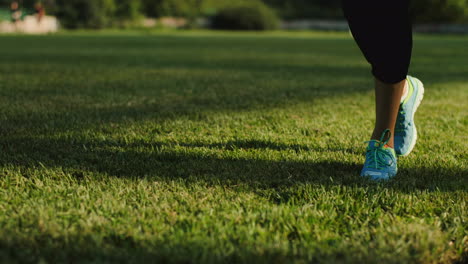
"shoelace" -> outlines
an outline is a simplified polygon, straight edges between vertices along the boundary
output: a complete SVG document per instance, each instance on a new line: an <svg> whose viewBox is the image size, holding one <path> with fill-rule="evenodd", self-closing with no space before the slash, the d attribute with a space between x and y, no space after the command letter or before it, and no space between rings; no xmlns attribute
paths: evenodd
<svg viewBox="0 0 468 264"><path fill-rule="evenodd" d="M386 129L383 133L380 139L380 141L376 140L367 141L366 143L372 142L380 144L379 145L379 146L373 149L371 149L367 150L366 155L366 159L369 164L368 165L371 169L372 167L378 170L388 167L393 165L393 157L389 152L384 149L384 147L388 142L390 140L391 134L390 130ZM388 159L392 161L390 164L385 161L388 160Z"/></svg>
<svg viewBox="0 0 468 264"><path fill-rule="evenodd" d="M393 165L393 156L386 151L384 150L383 145L382 145L377 148L370 150L367 151L366 156L368 162L368 166L375 169L379 170ZM386 162L388 159L392 160L390 164Z"/></svg>

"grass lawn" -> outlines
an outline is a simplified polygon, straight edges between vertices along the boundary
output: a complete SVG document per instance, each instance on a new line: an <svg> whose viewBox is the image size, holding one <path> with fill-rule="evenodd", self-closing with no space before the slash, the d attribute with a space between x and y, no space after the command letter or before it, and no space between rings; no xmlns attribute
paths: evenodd
<svg viewBox="0 0 468 264"><path fill-rule="evenodd" d="M411 73L425 82L426 96L416 116L420 138L412 155L399 159L399 175L388 182L378 184L359 177L364 151L374 120L372 81L369 68L350 36L344 33L271 33L265 34L209 32L129 33L110 32L97 34L82 32L43 36L0 36L0 263L106 262L210 263L466 263L468 259L468 136L468 37L446 36L416 36Z"/></svg>

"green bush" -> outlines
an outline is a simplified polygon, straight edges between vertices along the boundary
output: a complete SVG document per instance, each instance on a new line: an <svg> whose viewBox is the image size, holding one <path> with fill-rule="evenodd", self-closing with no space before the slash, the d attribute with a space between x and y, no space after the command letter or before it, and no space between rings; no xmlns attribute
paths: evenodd
<svg viewBox="0 0 468 264"><path fill-rule="evenodd" d="M182 17L191 18L197 16L200 11L200 7L204 0L143 0L144 10L146 15L153 17L161 17L165 16Z"/></svg>
<svg viewBox="0 0 468 264"><path fill-rule="evenodd" d="M410 11L412 15L411 16L415 22L428 23L468 23L468 0L413 0Z"/></svg>
<svg viewBox="0 0 468 264"><path fill-rule="evenodd" d="M226 29L260 30L267 29L275 29L278 25L277 15L271 10L273 9L284 19L299 19L303 18L316 19L343 19L341 8L341 0L19 0L23 8L32 9L36 2L40 1L45 5L47 14L56 15L60 20L62 25L67 28L98 28L131 25L140 18L144 16L155 17L167 16L186 17L190 23L200 17L213 17L213 24L215 28ZM468 0L411 0L411 17L415 23L468 23ZM0 0L0 5L7 11L11 0Z"/></svg>
<svg viewBox="0 0 468 264"><path fill-rule="evenodd" d="M141 0L117 0L116 3L116 8L115 17L118 19L129 20L131 21L136 20L142 17L141 8L142 10L142 4Z"/></svg>
<svg viewBox="0 0 468 264"><path fill-rule="evenodd" d="M293 19L343 19L342 8L341 10L342 0L263 0L266 4L277 10L279 15L284 19L290 20Z"/></svg>
<svg viewBox="0 0 468 264"><path fill-rule="evenodd" d="M57 0L56 3L59 8L56 14L65 28L92 28L97 29L107 27L112 25L113 19L115 13L116 7L114 0L95 0L91 1L85 0Z"/></svg>
<svg viewBox="0 0 468 264"><path fill-rule="evenodd" d="M129 27L136 26L140 22L144 15L142 13L142 4L141 0L116 0L116 8L114 16L114 25L121 27Z"/></svg>
<svg viewBox="0 0 468 264"><path fill-rule="evenodd" d="M98 29L108 27L126 25L142 17L141 10L141 0L61 0L56 0L55 5L57 9L56 15L60 20L63 26L67 28L89 28Z"/></svg>
<svg viewBox="0 0 468 264"><path fill-rule="evenodd" d="M233 30L273 30L278 28L279 24L279 19L273 10L261 2L255 2L253 3L245 4L222 8L212 19L212 26L214 29Z"/></svg>

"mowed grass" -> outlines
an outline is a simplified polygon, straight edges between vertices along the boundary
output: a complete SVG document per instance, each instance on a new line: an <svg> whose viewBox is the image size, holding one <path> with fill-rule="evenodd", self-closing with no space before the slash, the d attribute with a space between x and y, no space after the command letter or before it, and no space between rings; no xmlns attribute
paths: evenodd
<svg viewBox="0 0 468 264"><path fill-rule="evenodd" d="M359 177L365 147L373 125L374 113L372 82L368 66L350 36L344 33L270 33L266 34L191 32L146 34L109 32L97 34L83 32L44 36L0 36L0 263L89 263L144 262L167 263L466 263L468 256L467 208L468 174L467 162L468 38L452 36L416 36L411 73L425 82L426 96L417 114L420 141L409 157L399 159L399 175L386 183L375 183Z"/></svg>

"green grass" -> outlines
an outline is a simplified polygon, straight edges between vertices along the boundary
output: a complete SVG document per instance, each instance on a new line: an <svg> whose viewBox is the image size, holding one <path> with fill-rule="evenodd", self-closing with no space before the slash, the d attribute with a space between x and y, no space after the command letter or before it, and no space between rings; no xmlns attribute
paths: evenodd
<svg viewBox="0 0 468 264"><path fill-rule="evenodd" d="M0 262L11 263L103 262L212 263L460 263L468 261L467 166L468 38L452 36L416 36L412 72L426 83L426 97L417 115L420 138L413 154L399 160L400 173L387 183L378 184L359 178L365 144L372 128L374 112L372 82L368 66L349 35L336 33L273 33L269 34L192 32L151 34L107 32L98 35L83 32L44 36L0 36Z"/></svg>

